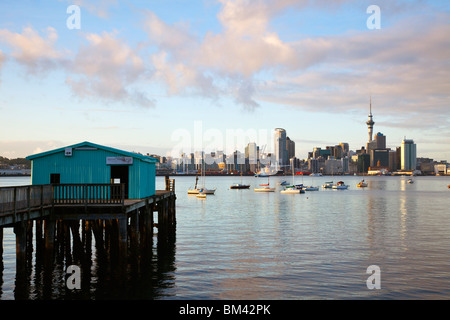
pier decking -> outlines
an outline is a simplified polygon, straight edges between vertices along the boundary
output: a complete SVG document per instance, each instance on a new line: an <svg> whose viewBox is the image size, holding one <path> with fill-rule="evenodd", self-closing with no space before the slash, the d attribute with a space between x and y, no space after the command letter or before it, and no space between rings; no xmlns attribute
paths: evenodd
<svg viewBox="0 0 450 320"><path fill-rule="evenodd" d="M27 243L32 241L34 225L36 240L45 244L45 250L52 252L56 238L65 232L65 237L72 235L73 246L80 242L80 230L86 238L86 230L89 237L92 233L98 243L114 242L119 257L126 261L128 248L152 238L154 225L158 227L158 233L168 237L174 232L176 223L175 212L175 202L176 198L173 180L166 178L166 190L157 190L155 195L141 199L126 199L125 188L120 184L69 184L35 185L0 188L0 256L2 251L3 228L13 227L16 235L16 257L18 270L23 266L27 258ZM154 211L158 213L156 225L153 215Z"/></svg>

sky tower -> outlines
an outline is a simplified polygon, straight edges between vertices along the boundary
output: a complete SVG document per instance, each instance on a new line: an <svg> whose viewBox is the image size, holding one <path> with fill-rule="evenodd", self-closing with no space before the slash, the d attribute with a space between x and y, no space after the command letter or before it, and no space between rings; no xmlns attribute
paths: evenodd
<svg viewBox="0 0 450 320"><path fill-rule="evenodd" d="M373 116L371 110L371 97L370 99L370 112L368 117L369 117L367 122L366 123L368 127L369 141L370 143L373 139L373 127L375 123L373 120Z"/></svg>

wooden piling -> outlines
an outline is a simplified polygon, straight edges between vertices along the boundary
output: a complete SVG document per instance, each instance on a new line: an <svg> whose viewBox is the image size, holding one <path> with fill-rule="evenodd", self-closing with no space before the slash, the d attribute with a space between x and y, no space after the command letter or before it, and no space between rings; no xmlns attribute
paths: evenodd
<svg viewBox="0 0 450 320"><path fill-rule="evenodd" d="M2 258L3 252L3 233L4 235L3 230L5 228L0 227L0 267L1 265Z"/></svg>
<svg viewBox="0 0 450 320"><path fill-rule="evenodd" d="M51 262L53 255L55 236L55 229L56 221L52 219L45 219L44 222L44 232L45 236L44 243L46 254L46 261Z"/></svg>
<svg viewBox="0 0 450 320"><path fill-rule="evenodd" d="M118 227L118 242L119 246L118 250L119 256L119 262L124 263L126 262L127 256L128 231L127 230L128 226L128 222L127 218L122 218L116 220Z"/></svg>
<svg viewBox="0 0 450 320"><path fill-rule="evenodd" d="M14 232L16 236L16 270L23 273L26 267L27 249L27 221L22 221L18 222L14 225Z"/></svg>

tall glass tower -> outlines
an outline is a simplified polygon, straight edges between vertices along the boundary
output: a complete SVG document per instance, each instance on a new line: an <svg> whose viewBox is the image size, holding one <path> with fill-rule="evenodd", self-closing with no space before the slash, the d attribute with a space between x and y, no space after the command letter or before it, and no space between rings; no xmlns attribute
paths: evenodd
<svg viewBox="0 0 450 320"><path fill-rule="evenodd" d="M274 134L274 151L275 159L279 166L284 166L289 164L286 145L286 133L285 129L280 128L276 128Z"/></svg>
<svg viewBox="0 0 450 320"><path fill-rule="evenodd" d="M401 150L401 169L404 170L415 170L417 164L416 145L413 140L407 140L406 138L402 141Z"/></svg>

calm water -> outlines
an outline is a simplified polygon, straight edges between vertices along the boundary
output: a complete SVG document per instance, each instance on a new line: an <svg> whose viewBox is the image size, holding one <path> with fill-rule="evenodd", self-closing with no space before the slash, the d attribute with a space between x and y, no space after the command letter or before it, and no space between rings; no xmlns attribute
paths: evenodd
<svg viewBox="0 0 450 320"><path fill-rule="evenodd" d="M137 271L130 271L124 284L120 290L113 270L107 269L93 252L90 281L83 283L82 293L72 297L64 288L64 265L56 266L49 296L41 295L40 270L30 265L28 287L29 299L56 298L105 299L111 298L166 299L273 299L279 300L308 299L450 299L450 191L447 187L450 177L415 177L415 184L407 184L407 177L366 177L370 187L363 189L355 188L361 177L347 176L343 177L296 177L296 183L320 185L329 180L342 180L351 186L348 191L323 190L296 195L280 194L281 187L274 193L254 193L253 186L268 182L266 178L244 177L244 183L251 184L251 190L230 190L229 185L240 182L241 177L207 177L205 186L217 188L216 194L203 200L187 194L187 189L195 183L195 177L176 177L177 205L177 227L175 244L159 247L156 236L151 261ZM15 299L15 240L13 230L9 228L4 231L3 270L0 281L0 300ZM375 264L381 268L381 290L368 290L366 268ZM29 184L30 178L0 178L0 185L12 185ZM272 177L270 183L274 186L281 180L291 181L292 177ZM157 189L163 189L163 177L157 177Z"/></svg>

